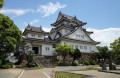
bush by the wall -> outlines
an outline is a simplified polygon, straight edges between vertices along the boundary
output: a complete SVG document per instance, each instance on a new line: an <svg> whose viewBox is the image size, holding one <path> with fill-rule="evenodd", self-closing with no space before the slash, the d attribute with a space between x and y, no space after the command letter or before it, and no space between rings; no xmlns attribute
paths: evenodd
<svg viewBox="0 0 120 78"><path fill-rule="evenodd" d="M13 67L14 63L10 62L7 64L11 66L9 67Z"/></svg>
<svg viewBox="0 0 120 78"><path fill-rule="evenodd" d="M27 63L21 63L21 66L26 67Z"/></svg>
<svg viewBox="0 0 120 78"><path fill-rule="evenodd" d="M36 65L37 64L30 63L28 64L27 62L27 67L35 67Z"/></svg>
<svg viewBox="0 0 120 78"><path fill-rule="evenodd" d="M91 65L95 65L96 64L95 61L91 61L90 64Z"/></svg>
<svg viewBox="0 0 120 78"><path fill-rule="evenodd" d="M72 64L72 66L79 66L79 65L78 61L75 60Z"/></svg>
<svg viewBox="0 0 120 78"><path fill-rule="evenodd" d="M84 65L90 65L90 64L87 60L86 62L85 60Z"/></svg>

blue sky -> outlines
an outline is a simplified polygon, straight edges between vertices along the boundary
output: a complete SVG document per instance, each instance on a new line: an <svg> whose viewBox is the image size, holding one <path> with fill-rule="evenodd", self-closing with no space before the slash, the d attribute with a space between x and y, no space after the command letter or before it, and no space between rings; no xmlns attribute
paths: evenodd
<svg viewBox="0 0 120 78"><path fill-rule="evenodd" d="M118 38L120 36L119 31L120 33L119 27L120 29L120 0L5 0L5 3L3 8L0 12L10 17L13 19L15 24L22 30L26 27L28 23L32 23L30 24L34 26L38 26L42 25L43 28L49 29L51 28L50 24L54 23L56 21L59 11L60 11L65 14L73 16L76 16L80 21L87 22L87 25L84 26L84 28L88 28L88 30L97 31L102 31L97 35L101 35L101 33L105 30L109 30L110 34L109 35L114 32L114 34L112 34L118 36L114 38ZM109 43L113 41L113 40L109 42ZM115 31L117 32L115 33L114 31ZM117 35L115 34L117 33ZM102 37L104 37L103 35ZM104 40L106 40L105 38ZM98 39L97 41L99 41Z"/></svg>

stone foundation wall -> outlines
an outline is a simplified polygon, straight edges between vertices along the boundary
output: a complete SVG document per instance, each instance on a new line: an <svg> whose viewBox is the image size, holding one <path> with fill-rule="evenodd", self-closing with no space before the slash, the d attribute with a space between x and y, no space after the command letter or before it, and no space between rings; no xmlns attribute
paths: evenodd
<svg viewBox="0 0 120 78"><path fill-rule="evenodd" d="M55 62L59 63L63 61L63 57L60 55L56 56L45 56L46 60L47 59L52 63L57 63ZM80 59L78 59L79 63L82 64L85 62L83 61L90 61L91 59L91 53L82 53L82 55ZM66 60L68 63L72 63L73 59L71 56L66 56Z"/></svg>

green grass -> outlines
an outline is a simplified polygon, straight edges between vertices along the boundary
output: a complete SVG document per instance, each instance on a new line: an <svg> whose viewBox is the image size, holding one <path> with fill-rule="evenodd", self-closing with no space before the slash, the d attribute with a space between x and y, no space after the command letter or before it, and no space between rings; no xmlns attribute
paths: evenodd
<svg viewBox="0 0 120 78"><path fill-rule="evenodd" d="M56 74L56 78L81 78L88 77L84 75L72 74L72 73L60 72L57 71Z"/></svg>
<svg viewBox="0 0 120 78"><path fill-rule="evenodd" d="M82 71L93 70L101 70L101 68L98 68L90 67L86 69L76 70L71 70L74 71Z"/></svg>
<svg viewBox="0 0 120 78"><path fill-rule="evenodd" d="M102 68L98 68L91 67L89 68L85 69L87 70L100 70Z"/></svg>
<svg viewBox="0 0 120 78"><path fill-rule="evenodd" d="M32 67L30 68L37 69L43 69L43 67Z"/></svg>

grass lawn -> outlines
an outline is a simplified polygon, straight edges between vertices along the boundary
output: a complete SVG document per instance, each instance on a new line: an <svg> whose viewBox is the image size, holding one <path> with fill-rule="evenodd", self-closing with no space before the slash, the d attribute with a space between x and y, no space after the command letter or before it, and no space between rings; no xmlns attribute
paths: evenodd
<svg viewBox="0 0 120 78"><path fill-rule="evenodd" d="M82 71L93 70L101 70L101 68L98 68L90 67L86 69L76 70L71 70L74 71Z"/></svg>
<svg viewBox="0 0 120 78"><path fill-rule="evenodd" d="M43 67L32 67L30 68L37 69L43 69Z"/></svg>
<svg viewBox="0 0 120 78"><path fill-rule="evenodd" d="M83 78L88 76L74 74L70 73L60 72L56 72L56 78Z"/></svg>

